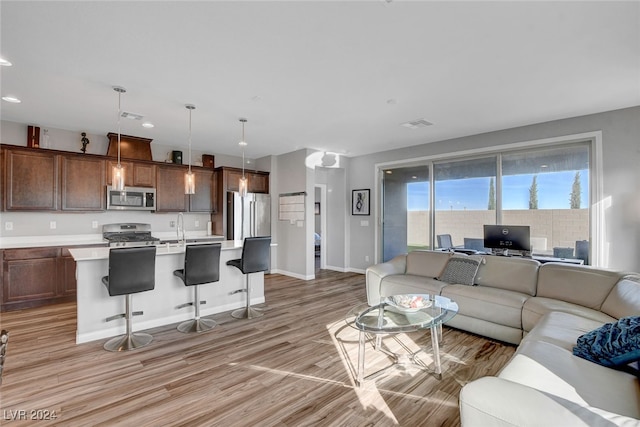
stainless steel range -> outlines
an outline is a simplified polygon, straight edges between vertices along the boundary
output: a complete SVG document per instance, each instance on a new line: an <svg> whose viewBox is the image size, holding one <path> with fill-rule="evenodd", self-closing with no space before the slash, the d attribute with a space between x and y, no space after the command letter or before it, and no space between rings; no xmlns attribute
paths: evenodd
<svg viewBox="0 0 640 427"><path fill-rule="evenodd" d="M114 224L105 224L102 229L103 233L103 238L109 243L109 247L130 247L156 245L159 243L159 239L152 236L150 224L136 223L118 223Z"/></svg>

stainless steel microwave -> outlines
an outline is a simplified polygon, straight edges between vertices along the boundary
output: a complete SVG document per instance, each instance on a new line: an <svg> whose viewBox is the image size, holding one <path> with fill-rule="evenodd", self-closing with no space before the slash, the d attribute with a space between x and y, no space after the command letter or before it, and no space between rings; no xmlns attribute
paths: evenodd
<svg viewBox="0 0 640 427"><path fill-rule="evenodd" d="M116 190L111 186L107 186L107 210L137 210L156 211L156 190L153 188L131 187L125 187L125 191L123 192Z"/></svg>

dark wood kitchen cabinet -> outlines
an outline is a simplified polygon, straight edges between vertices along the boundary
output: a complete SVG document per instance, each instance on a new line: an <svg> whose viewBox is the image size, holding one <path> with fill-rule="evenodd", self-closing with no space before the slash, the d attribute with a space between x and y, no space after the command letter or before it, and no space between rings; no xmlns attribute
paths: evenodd
<svg viewBox="0 0 640 427"><path fill-rule="evenodd" d="M6 311L44 305L55 301L59 295L59 273L58 260L60 253L60 248L31 248L27 249L10 249L4 250L3 259L3 282L2 311Z"/></svg>
<svg viewBox="0 0 640 427"><path fill-rule="evenodd" d="M17 150L4 150L4 187L5 209L10 211L14 210L23 211L53 211L58 209L59 191L59 175L58 156L55 152L35 150L31 149L27 150L15 149Z"/></svg>
<svg viewBox="0 0 640 427"><path fill-rule="evenodd" d="M213 170L199 170L191 169L195 176L195 194L189 196L189 212L197 212L210 213L215 211L216 207L214 202L215 176Z"/></svg>
<svg viewBox="0 0 640 427"><path fill-rule="evenodd" d="M73 211L103 211L105 207L105 162L102 158L78 155L61 156L61 206L62 210Z"/></svg>
<svg viewBox="0 0 640 427"><path fill-rule="evenodd" d="M260 171L248 171L246 169L244 173L248 181L248 192L257 193L269 193L269 173ZM243 175L242 169L226 167L221 167L216 169L222 176L222 181L221 183L223 192L230 191L239 191L239 181Z"/></svg>
<svg viewBox="0 0 640 427"><path fill-rule="evenodd" d="M195 178L195 194L187 196L184 192L184 178L189 167L182 165L160 165L157 167L156 180L156 211L161 212L198 212L209 213L215 210L216 205L214 192L215 184L215 180L214 171L201 168L192 168Z"/></svg>
<svg viewBox="0 0 640 427"><path fill-rule="evenodd" d="M186 168L175 165L162 165L157 167L156 176L156 211L161 212L186 212L188 209L188 196L184 194L184 176Z"/></svg>
<svg viewBox="0 0 640 427"><path fill-rule="evenodd" d="M147 187L151 188L156 186L156 165L149 162L143 162L121 161L121 165L125 170L125 186L143 187ZM107 185L112 185L112 170L115 165L117 165L117 160L107 160L106 175Z"/></svg>
<svg viewBox="0 0 640 427"><path fill-rule="evenodd" d="M42 247L36 248L6 249L0 252L2 267L0 274L0 280L2 284L0 288L0 311L8 311L47 305L57 303L75 301L76 297L76 264L67 247ZM97 247L105 245L85 245L76 247Z"/></svg>

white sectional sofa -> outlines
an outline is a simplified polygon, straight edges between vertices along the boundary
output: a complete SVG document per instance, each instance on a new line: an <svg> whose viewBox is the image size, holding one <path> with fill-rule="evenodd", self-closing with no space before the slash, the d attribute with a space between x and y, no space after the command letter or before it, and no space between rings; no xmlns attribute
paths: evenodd
<svg viewBox="0 0 640 427"><path fill-rule="evenodd" d="M367 268L366 274L368 304L376 304L386 296L403 293L430 293L446 296L458 302L459 313L446 325L517 345L517 352L496 377L484 377L463 386L460 397L461 420L464 426L588 426L640 425L640 383L638 377L632 373L603 366L574 355L573 349L579 336L620 318L640 315L640 275L590 267L556 263L541 264L531 259L512 257L482 256L472 285L438 281L451 257L465 255L434 251L416 251Z"/></svg>

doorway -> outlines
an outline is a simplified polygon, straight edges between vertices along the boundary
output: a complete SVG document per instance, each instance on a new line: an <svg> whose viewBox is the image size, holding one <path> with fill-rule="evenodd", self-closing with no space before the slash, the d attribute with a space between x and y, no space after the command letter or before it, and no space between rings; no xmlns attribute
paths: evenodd
<svg viewBox="0 0 640 427"><path fill-rule="evenodd" d="M315 184L314 213L315 220L314 233L314 249L315 271L326 268L326 250L327 246L326 223L326 184Z"/></svg>

